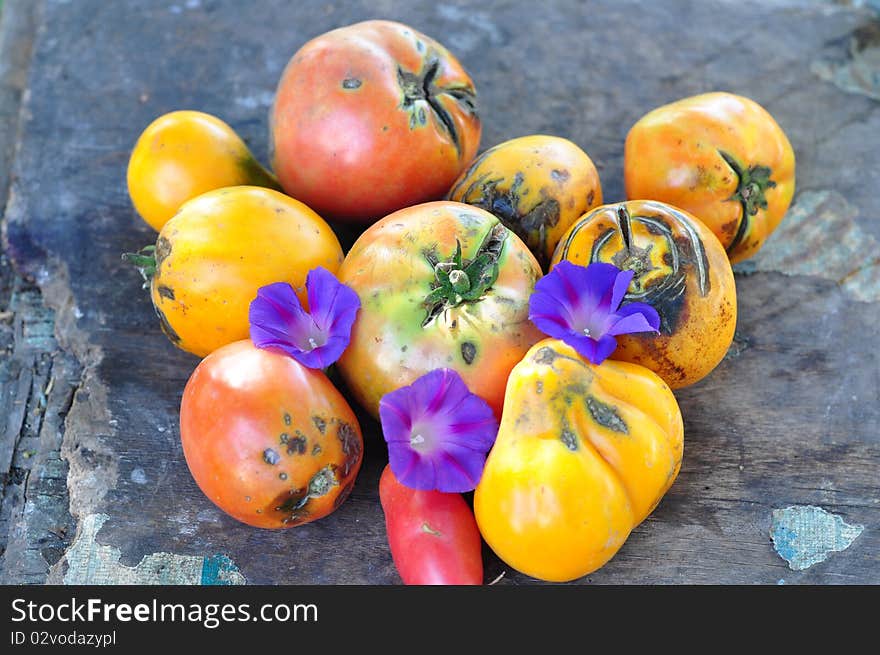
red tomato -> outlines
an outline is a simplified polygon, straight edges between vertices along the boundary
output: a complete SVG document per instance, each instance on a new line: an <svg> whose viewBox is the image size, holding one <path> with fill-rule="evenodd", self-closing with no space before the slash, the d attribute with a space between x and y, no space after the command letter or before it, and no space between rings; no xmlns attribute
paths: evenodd
<svg viewBox="0 0 880 655"><path fill-rule="evenodd" d="M327 32L304 45L290 60L280 80L271 117L275 171L284 190L327 218L366 223L406 206L442 197L477 152L482 127L475 109L475 88L459 62L438 42L403 24L379 20L360 23Z"/></svg>
<svg viewBox="0 0 880 655"><path fill-rule="evenodd" d="M248 339L226 345L207 356L194 371L185 388L180 411L181 438L186 461L198 486L220 509L246 524L264 528L288 528L319 519L334 511L349 495L362 461L363 443L359 423L346 401L322 372L305 367L281 352L257 349Z"/></svg>
<svg viewBox="0 0 880 655"><path fill-rule="evenodd" d="M404 583L408 585L481 585L483 578L483 570L480 534L472 511L460 494L415 490L405 486L397 480L387 464L380 479L380 498L386 521L386 529L390 548L395 565Z"/></svg>

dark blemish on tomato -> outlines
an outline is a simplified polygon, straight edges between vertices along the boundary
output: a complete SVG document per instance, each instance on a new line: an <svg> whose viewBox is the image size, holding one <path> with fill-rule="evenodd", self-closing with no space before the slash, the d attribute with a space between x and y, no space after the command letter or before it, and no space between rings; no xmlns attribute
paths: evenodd
<svg viewBox="0 0 880 655"><path fill-rule="evenodd" d="M595 197L595 191L591 190L588 195L587 198L587 203L589 207L593 204Z"/></svg>
<svg viewBox="0 0 880 655"><path fill-rule="evenodd" d="M362 84L362 80L355 78L347 78L342 81L342 86L344 89L351 90L360 88Z"/></svg>
<svg viewBox="0 0 880 655"><path fill-rule="evenodd" d="M382 131L388 131L389 127L388 125L384 125L382 128Z"/></svg>
<svg viewBox="0 0 880 655"><path fill-rule="evenodd" d="M425 48L424 44L421 40L417 40L416 43L416 47L419 52L423 52Z"/></svg>
<svg viewBox="0 0 880 655"><path fill-rule="evenodd" d="M312 421L315 426L320 433L324 436L326 429L326 421L321 417L316 415L312 417Z"/></svg>
<svg viewBox="0 0 880 655"><path fill-rule="evenodd" d="M279 479L283 481L283 480L287 480L288 476L288 474L284 472L283 472L279 474Z"/></svg>
<svg viewBox="0 0 880 655"><path fill-rule="evenodd" d="M287 433L281 433L279 437L279 440L281 444L287 444L289 440L289 434Z"/></svg>
<svg viewBox="0 0 880 655"><path fill-rule="evenodd" d="M403 345L401 348L401 352L406 352L408 350L408 346L407 345Z"/></svg>
<svg viewBox="0 0 880 655"><path fill-rule="evenodd" d="M560 433L560 439L567 449L575 453L578 449L578 439L576 434L566 425L564 425Z"/></svg>
<svg viewBox="0 0 880 655"><path fill-rule="evenodd" d="M157 271L161 266L162 262L171 254L172 250L171 242L165 236L160 236L157 240L154 253Z"/></svg>
<svg viewBox="0 0 880 655"><path fill-rule="evenodd" d="M427 117L424 108L419 108L418 113L418 121L420 125L425 125L427 121Z"/></svg>
<svg viewBox="0 0 880 655"><path fill-rule="evenodd" d="M551 172L551 178L555 181L559 183L566 182L570 177L570 172L564 169L561 170L557 169L553 169Z"/></svg>
<svg viewBox="0 0 880 655"><path fill-rule="evenodd" d="M456 329L457 327L457 319L453 319L450 324L450 329Z"/></svg>
<svg viewBox="0 0 880 655"><path fill-rule="evenodd" d="M304 435L298 432L297 436L289 439L287 446L287 455L300 454L305 454L307 447L307 441Z"/></svg>
<svg viewBox="0 0 880 655"><path fill-rule="evenodd" d="M164 285L157 286L157 291L160 296L166 298L170 300L175 300L175 295L173 290L169 287Z"/></svg>
<svg viewBox="0 0 880 655"><path fill-rule="evenodd" d="M664 265L671 267L674 263L674 259L672 255L669 251L665 251L662 256L662 261Z"/></svg>
<svg viewBox="0 0 880 655"><path fill-rule="evenodd" d="M245 502L251 502L251 496L245 496Z"/></svg>
<svg viewBox="0 0 880 655"><path fill-rule="evenodd" d="M539 349L532 358L535 363L543 365L552 365L559 356L552 348L546 346Z"/></svg>
<svg viewBox="0 0 880 655"><path fill-rule="evenodd" d="M313 457L318 455L322 452L322 448L319 444L315 443L312 449L311 454Z"/></svg>
<svg viewBox="0 0 880 655"><path fill-rule="evenodd" d="M333 502L333 510L337 509L348 497L351 493L353 489L354 485L354 480L352 480L339 492Z"/></svg>
<svg viewBox="0 0 880 655"><path fill-rule="evenodd" d="M268 448L263 451L262 457L265 462L270 465L275 465L279 463L280 457L278 453L274 449Z"/></svg>
<svg viewBox="0 0 880 655"><path fill-rule="evenodd" d="M284 413L283 418L285 425L291 425L291 421L292 421L291 417L289 413Z"/></svg>
<svg viewBox="0 0 880 655"><path fill-rule="evenodd" d="M588 394L585 399L586 406L591 416L596 423L603 427L619 433L628 434L628 426L619 414L614 406L603 402Z"/></svg>
<svg viewBox="0 0 880 655"><path fill-rule="evenodd" d="M338 486L339 481L336 475L335 465L331 464L319 470L311 479L308 486L308 493L309 497L318 497L326 495L333 486Z"/></svg>
<svg viewBox="0 0 880 655"><path fill-rule="evenodd" d="M154 304L154 310L159 320L161 330L173 343L178 344L181 342L181 338L172 327L162 311Z"/></svg>
<svg viewBox="0 0 880 655"><path fill-rule="evenodd" d="M348 423L344 421L340 421L337 430L337 437L341 444L343 452L346 456L342 466L342 476L346 477L355 467L360 460L362 450L360 437L352 426Z"/></svg>
<svg viewBox="0 0 880 655"><path fill-rule="evenodd" d="M309 500L309 494L307 489L302 488L293 489L278 496L273 503L275 511L290 513L302 509Z"/></svg>
<svg viewBox="0 0 880 655"><path fill-rule="evenodd" d="M462 357L466 364L472 364L476 356L477 350L475 344L468 342L463 342L460 349Z"/></svg>
<svg viewBox="0 0 880 655"><path fill-rule="evenodd" d="M721 232L726 235L733 237L736 233L740 223L740 219L736 219L723 224L720 228Z"/></svg>

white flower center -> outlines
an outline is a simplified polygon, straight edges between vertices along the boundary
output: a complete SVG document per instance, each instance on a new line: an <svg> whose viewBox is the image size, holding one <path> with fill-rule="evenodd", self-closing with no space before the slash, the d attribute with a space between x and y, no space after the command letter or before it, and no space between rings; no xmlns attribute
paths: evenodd
<svg viewBox="0 0 880 655"><path fill-rule="evenodd" d="M411 436L410 442L411 446L416 446L425 442L425 438L420 434L416 434Z"/></svg>
<svg viewBox="0 0 880 655"><path fill-rule="evenodd" d="M309 337L308 340L309 346L310 344L311 349L314 349L318 347L318 345L316 341L313 337Z"/></svg>

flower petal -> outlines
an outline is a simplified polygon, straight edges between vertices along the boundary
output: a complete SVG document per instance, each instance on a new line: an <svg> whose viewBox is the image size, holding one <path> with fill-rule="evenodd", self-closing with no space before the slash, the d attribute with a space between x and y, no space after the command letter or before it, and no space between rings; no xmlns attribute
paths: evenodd
<svg viewBox="0 0 880 655"><path fill-rule="evenodd" d="M617 342L615 338L609 334L600 338L597 343L595 355L595 358L590 360L594 365L599 365L613 353L617 346Z"/></svg>
<svg viewBox="0 0 880 655"><path fill-rule="evenodd" d="M645 303L635 302L620 308L612 317L612 322L605 333L613 336L630 333L649 332L658 332L660 320L657 311L651 306Z"/></svg>
<svg viewBox="0 0 880 655"><path fill-rule="evenodd" d="M623 300L634 275L634 271L630 270L625 270L618 273L614 281L610 303L610 310L613 311L617 309Z"/></svg>
<svg viewBox="0 0 880 655"><path fill-rule="evenodd" d="M314 326L311 317L304 311L292 286L287 283L274 283L260 288L249 306L250 336L255 345L259 348L284 344L300 351L299 343L309 335Z"/></svg>
<svg viewBox="0 0 880 655"><path fill-rule="evenodd" d="M347 343L350 338L351 329L360 306L360 301L355 291L346 285L339 282L333 274L323 267L317 267L308 273L306 283L310 312L313 319L320 330L329 336L343 336Z"/></svg>
<svg viewBox="0 0 880 655"><path fill-rule="evenodd" d="M481 474L487 453L497 437L498 423L488 403L470 392L458 373L451 369L435 369L409 385L386 394L380 402L379 411L383 434L388 445L389 461L393 472L404 485L420 490L467 491L474 489ZM415 430L425 437L416 447L411 439Z"/></svg>
<svg viewBox="0 0 880 655"><path fill-rule="evenodd" d="M597 341L590 337L572 332L560 339L572 347L582 356L592 362L596 356Z"/></svg>

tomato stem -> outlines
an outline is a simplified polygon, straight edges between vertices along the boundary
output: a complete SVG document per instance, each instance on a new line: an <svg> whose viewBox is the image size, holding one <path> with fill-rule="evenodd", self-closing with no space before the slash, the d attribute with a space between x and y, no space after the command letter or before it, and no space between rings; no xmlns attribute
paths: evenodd
<svg viewBox="0 0 880 655"><path fill-rule="evenodd" d="M423 302L428 311L422 326L426 326L443 311L466 303L479 301L495 282L499 273L498 260L509 232L505 226L499 222L487 233L473 258L469 260L463 260L460 242L457 242L456 252L447 260L439 260L435 251L425 251L425 257L434 269L435 278L430 291Z"/></svg>
<svg viewBox="0 0 880 655"><path fill-rule="evenodd" d="M144 281L142 287L148 289L157 269L157 265L155 253L156 245L149 245L142 248L135 253L123 253L122 259L134 265L140 273Z"/></svg>
<svg viewBox="0 0 880 655"><path fill-rule="evenodd" d="M771 179L772 171L769 167L761 165L743 166L732 154L719 150L719 154L738 177L738 185L736 191L726 200L739 202L742 206L743 213L736 233L730 244L726 249L729 254L744 240L749 231L752 217L756 215L760 209L767 209L768 205L766 198L767 190L776 187L776 182Z"/></svg>

